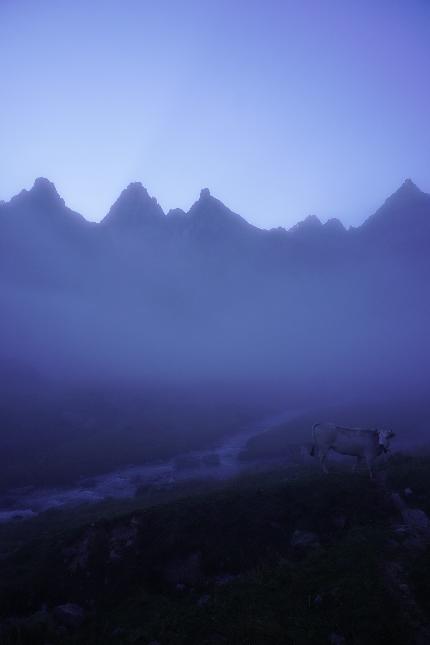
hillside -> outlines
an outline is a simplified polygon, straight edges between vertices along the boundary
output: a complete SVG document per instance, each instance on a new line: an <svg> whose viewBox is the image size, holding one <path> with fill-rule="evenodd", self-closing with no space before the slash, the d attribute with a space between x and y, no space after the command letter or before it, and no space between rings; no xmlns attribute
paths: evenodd
<svg viewBox="0 0 430 645"><path fill-rule="evenodd" d="M167 214L139 182L125 188L101 223L89 222L68 208L50 181L38 178L34 185L0 206L0 355L2 452L0 458L0 491L19 485L60 485L133 463L148 463L220 442L224 436L238 432L246 423L284 409L327 410L345 400L362 410L374 401L397 402L415 401L401 413L409 432L425 428L427 416L423 407L430 375L430 301L427 294L430 277L430 197L408 180L360 227L346 230L337 219L323 223L314 215L289 229L262 230L251 225L204 189L188 213L176 210ZM382 425L390 423L395 412L379 415ZM370 411L363 424L376 423Z"/></svg>
<svg viewBox="0 0 430 645"><path fill-rule="evenodd" d="M234 387L241 384L270 388L282 380L286 389L301 393L311 383L320 388L348 389L384 379L388 387L399 387L413 378L418 385L425 378L430 352L425 332L430 322L430 307L426 292L430 271L430 197L408 180L361 227L346 229L333 218L323 225L315 215L289 229L260 230L229 209L205 189L188 213L174 211L166 215L142 185L136 182L125 189L100 224L90 222L68 209L50 181L38 178L33 188L0 205L0 357L4 366L14 362L55 381L98 382L102 373L104 382L190 384L220 380Z"/></svg>
<svg viewBox="0 0 430 645"><path fill-rule="evenodd" d="M51 512L32 520L0 528L1 563L1 612L0 633L5 644L45 643L126 644L131 643L190 644L288 643L366 644L388 642L401 645L428 642L430 614L426 569L429 556L429 530L428 459L395 457L374 483L365 476L337 472L325 478L313 469L282 470L242 478L227 484L191 489L138 498L127 503L107 503L90 511L85 506L75 511Z"/></svg>

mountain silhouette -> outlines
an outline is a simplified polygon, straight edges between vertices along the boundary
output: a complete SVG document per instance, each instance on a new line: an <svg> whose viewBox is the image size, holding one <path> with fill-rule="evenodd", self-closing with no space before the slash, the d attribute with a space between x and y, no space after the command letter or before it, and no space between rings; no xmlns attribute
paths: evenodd
<svg viewBox="0 0 430 645"><path fill-rule="evenodd" d="M323 224L314 214L287 230L281 228L269 230L256 228L204 189L187 213L177 208L166 215L154 197L137 181L124 190L100 224L89 222L67 207L52 183L39 177L33 187L0 204L0 359L23 361L39 370L69 378L94 378L175 380L211 378L237 382L253 380L307 387L313 382L325 387L333 381L371 383L391 382L412 378L420 382L430 360L430 348L425 330L430 326L430 305L426 290L430 276L430 197L408 180L360 227L346 229L335 217Z"/></svg>
<svg viewBox="0 0 430 645"><path fill-rule="evenodd" d="M239 215L233 212L225 206L222 202L211 195L208 187L201 190L199 199L193 205L187 214L186 225L189 230L198 235L201 234L207 236L220 237L233 234L244 235L255 228Z"/></svg>
<svg viewBox="0 0 430 645"><path fill-rule="evenodd" d="M430 195L423 192L408 178L396 192L392 194L378 210L371 216L367 219L363 225L364 228L375 231L379 228L383 230L403 228L405 233L412 231L418 226L428 227L429 223L430 201Z"/></svg>
<svg viewBox="0 0 430 645"><path fill-rule="evenodd" d="M102 221L102 225L118 230L134 232L136 229L151 226L156 226L163 222L165 216L162 209L154 197L150 197L147 191L140 182L135 182L130 184L121 194L108 213Z"/></svg>
<svg viewBox="0 0 430 645"><path fill-rule="evenodd" d="M83 216L67 208L64 201L58 193L53 183L41 177L35 180L33 187L29 190L23 190L9 201L0 203L0 226L4 227L35 226L47 230L54 228L58 230L62 227L70 229L81 225L90 224Z"/></svg>

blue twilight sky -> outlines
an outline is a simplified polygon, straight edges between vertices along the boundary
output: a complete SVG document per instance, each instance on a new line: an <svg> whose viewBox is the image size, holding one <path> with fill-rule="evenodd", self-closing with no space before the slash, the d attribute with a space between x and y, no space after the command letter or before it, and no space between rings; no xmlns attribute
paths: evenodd
<svg viewBox="0 0 430 645"><path fill-rule="evenodd" d="M203 186L249 220L262 227L289 226L312 212L325 219L337 215L347 224L359 223L408 177L430 193L430 0L0 0L0 199L7 199L41 175L53 180L67 204L90 219L99 220L129 181L141 181L166 210L174 207L189 208Z"/></svg>

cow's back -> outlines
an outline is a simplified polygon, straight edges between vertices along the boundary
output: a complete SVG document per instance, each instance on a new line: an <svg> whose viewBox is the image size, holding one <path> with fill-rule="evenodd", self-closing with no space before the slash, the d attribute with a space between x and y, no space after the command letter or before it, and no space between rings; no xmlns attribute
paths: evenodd
<svg viewBox="0 0 430 645"><path fill-rule="evenodd" d="M313 426L313 435L315 443L319 446L323 446L330 447L335 444L336 440L337 432L337 428L336 423L326 422L324 423L318 423Z"/></svg>
<svg viewBox="0 0 430 645"><path fill-rule="evenodd" d="M348 455L360 457L374 457L378 452L379 447L375 433L373 431L359 428L349 428L340 426L333 423L316 424L313 428L314 440L320 450L332 449L338 453Z"/></svg>

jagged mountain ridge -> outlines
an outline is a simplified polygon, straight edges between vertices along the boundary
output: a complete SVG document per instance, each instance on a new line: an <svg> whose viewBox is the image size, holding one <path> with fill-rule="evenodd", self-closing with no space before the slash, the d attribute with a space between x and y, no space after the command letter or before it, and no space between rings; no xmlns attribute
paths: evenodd
<svg viewBox="0 0 430 645"><path fill-rule="evenodd" d="M187 213L179 209L172 209L166 216L155 197L151 197L144 186L139 182L133 182L124 189L105 217L100 222L103 228L125 229L144 228L148 226L165 225L174 222L176 226L179 221L185 226L199 230L206 226L212 232L216 232L220 226L224 233L228 226L250 231L269 232L250 224L242 217L229 209L221 202L212 196L207 188L201 190L200 196ZM33 187L29 190L23 190L8 202L0 202L0 223L4 226L4 220L12 216L16 218L28 218L38 214L38 224L42 224L41 215L52 218L56 214L70 216L66 219L97 226L95 222L88 221L81 215L67 208L64 201L59 195L53 183L41 177L35 180ZM387 221L387 217L398 219L404 215L404 211L412 208L414 216L417 214L425 218L430 210L430 195L423 192L408 178L397 191L391 195L379 209L359 226L355 228L350 227L349 232L359 229L372 227L383 218ZM288 229L281 227L270 230L297 236L314 235L318 233L327 235L329 231L338 234L348 232L338 218L331 218L324 225L316 215L311 215Z"/></svg>
<svg viewBox="0 0 430 645"><path fill-rule="evenodd" d="M328 363L363 379L372 365L372 378L379 378L381 360L394 375L412 368L413 357L430 351L422 340L426 326L430 324L430 304L425 295L430 272L430 198L408 181L359 227L346 229L335 218L323 224L313 215L290 229L257 229L204 190L188 213L177 210L165 214L155 199L137 182L125 189L101 223L92 223L67 208L51 183L39 178L33 188L0 205L0 357L10 360L22 352L31 364L64 363L59 370L86 364L86 373L144 371L162 378L183 373L226 374L230 377L283 375L297 382L322 375ZM356 368L347 367L359 358Z"/></svg>

